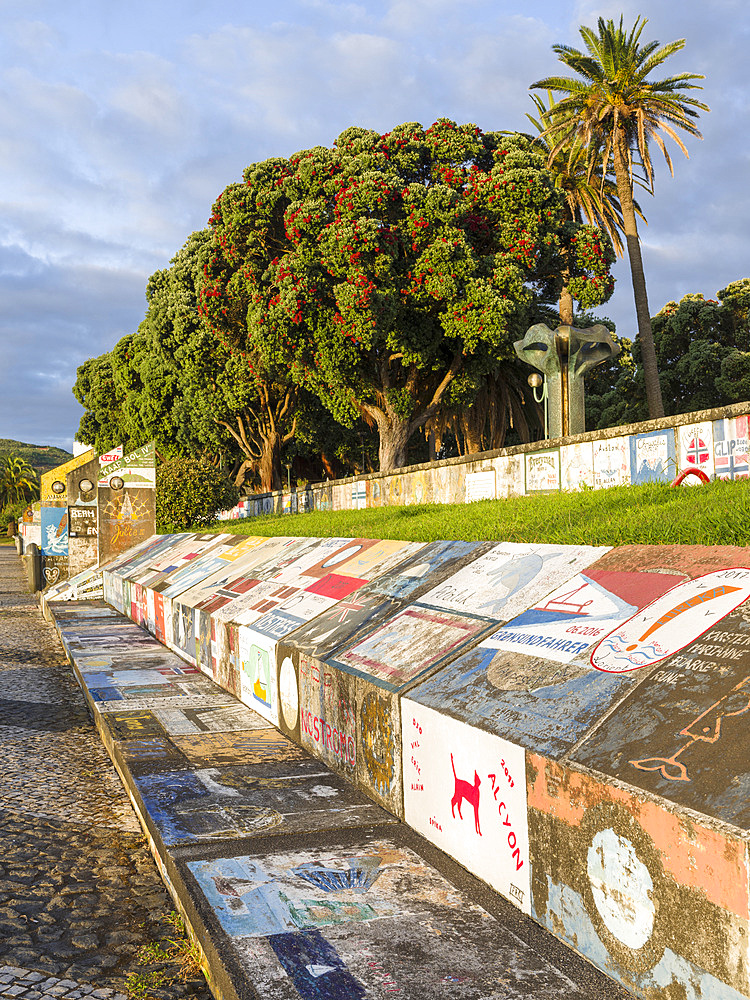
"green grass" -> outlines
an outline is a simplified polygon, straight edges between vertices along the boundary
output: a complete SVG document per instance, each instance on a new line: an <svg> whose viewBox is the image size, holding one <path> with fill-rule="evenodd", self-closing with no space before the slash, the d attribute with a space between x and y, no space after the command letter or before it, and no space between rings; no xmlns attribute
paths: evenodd
<svg viewBox="0 0 750 1000"><path fill-rule="evenodd" d="M632 543L655 544L750 545L750 484L746 481L716 481L711 484L670 488L666 483L540 495L504 500L452 505L432 504L362 510L267 516L217 524L210 530L251 535L330 536L381 538L427 541L449 539L616 545Z"/></svg>

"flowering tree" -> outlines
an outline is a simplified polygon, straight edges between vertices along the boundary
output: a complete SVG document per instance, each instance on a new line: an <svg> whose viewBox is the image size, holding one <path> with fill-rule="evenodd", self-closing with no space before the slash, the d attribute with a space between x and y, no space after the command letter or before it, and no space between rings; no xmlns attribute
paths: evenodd
<svg viewBox="0 0 750 1000"><path fill-rule="evenodd" d="M252 165L244 172L244 184L231 184L216 201L209 225L214 239L205 261L199 308L219 337L239 351L259 377L284 371L289 381L313 390L338 422L350 426L359 416L379 429L381 470L405 464L408 438L434 415L458 377L513 360L513 343L537 317L538 306L558 298L563 247L580 238L569 283L572 294L589 308L612 294L608 259L601 243L570 222L563 234L564 202L546 169L544 159L525 137L483 132L442 118L427 130L410 122L384 135L358 128L345 130L331 149L322 147Z"/></svg>

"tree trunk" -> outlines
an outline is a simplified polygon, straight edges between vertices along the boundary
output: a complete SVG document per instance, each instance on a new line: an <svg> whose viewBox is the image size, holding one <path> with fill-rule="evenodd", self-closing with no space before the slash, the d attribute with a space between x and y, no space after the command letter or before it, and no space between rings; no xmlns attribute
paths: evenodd
<svg viewBox="0 0 750 1000"><path fill-rule="evenodd" d="M259 464L259 469L261 481L261 487L262 491L282 490L281 461L281 439L278 433L272 432L262 438L262 452Z"/></svg>
<svg viewBox="0 0 750 1000"><path fill-rule="evenodd" d="M475 402L470 406L462 410L458 416L457 422L463 441L463 455L477 454L484 450L482 438L489 402L486 391L482 391Z"/></svg>
<svg viewBox="0 0 750 1000"><path fill-rule="evenodd" d="M390 472L407 464L407 450L408 442L414 429L412 423L409 419L403 419L394 414L385 414L381 412L376 418L379 432L379 467L380 471Z"/></svg>
<svg viewBox="0 0 750 1000"><path fill-rule="evenodd" d="M559 297L558 306L561 325L565 325L572 326L574 317L574 304L572 296L568 288L567 284L564 284Z"/></svg>
<svg viewBox="0 0 750 1000"><path fill-rule="evenodd" d="M622 134L618 133L614 145L614 164L618 195L622 211L624 229L628 251L644 373L649 416L655 418L664 416L664 411L649 309L648 300L630 178L627 163L627 151Z"/></svg>

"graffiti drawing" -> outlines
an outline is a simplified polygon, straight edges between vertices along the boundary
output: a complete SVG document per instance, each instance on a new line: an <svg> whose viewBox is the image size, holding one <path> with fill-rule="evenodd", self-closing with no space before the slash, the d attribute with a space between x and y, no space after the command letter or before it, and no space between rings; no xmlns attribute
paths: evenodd
<svg viewBox="0 0 750 1000"><path fill-rule="evenodd" d="M479 807L481 779L475 770L473 784L457 777L452 752L450 756L454 779L454 792L451 802L452 815L455 819L455 809L458 809L459 818L463 819L461 811L461 804L464 799L471 805L474 811L475 827L477 834L481 836L481 831L479 823Z"/></svg>
<svg viewBox="0 0 750 1000"><path fill-rule="evenodd" d="M385 796L390 790L393 782L395 770L394 735L391 720L391 712L390 699L371 691L363 698L360 716L361 726L362 754L368 771L379 793Z"/></svg>
<svg viewBox="0 0 750 1000"><path fill-rule="evenodd" d="M698 743L716 744L723 734L723 725L726 718L745 714L750 708L750 678L744 678L730 692L717 701L680 731L679 735L688 737L687 742L670 757L656 757L629 761L633 766L642 771L658 771L665 779L673 781L690 781L686 763L677 759Z"/></svg>

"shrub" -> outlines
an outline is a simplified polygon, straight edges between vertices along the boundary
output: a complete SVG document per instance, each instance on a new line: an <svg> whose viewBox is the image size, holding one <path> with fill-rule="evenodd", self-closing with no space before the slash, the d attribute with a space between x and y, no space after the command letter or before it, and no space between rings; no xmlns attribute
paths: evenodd
<svg viewBox="0 0 750 1000"><path fill-rule="evenodd" d="M235 505L239 497L239 489L230 482L204 457L179 457L162 463L157 471L156 516L158 530L164 532L175 532L184 531L193 526L205 527L216 522L218 512Z"/></svg>

